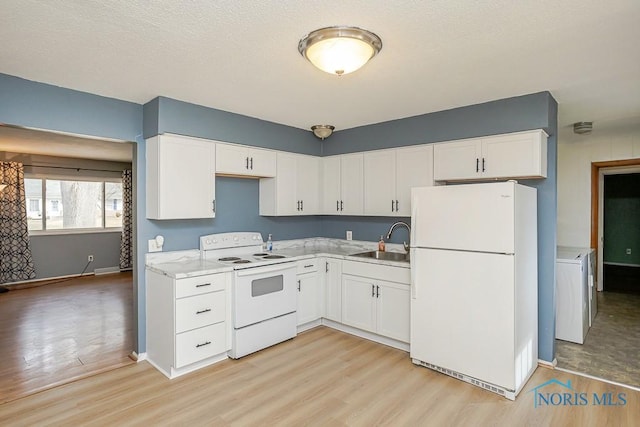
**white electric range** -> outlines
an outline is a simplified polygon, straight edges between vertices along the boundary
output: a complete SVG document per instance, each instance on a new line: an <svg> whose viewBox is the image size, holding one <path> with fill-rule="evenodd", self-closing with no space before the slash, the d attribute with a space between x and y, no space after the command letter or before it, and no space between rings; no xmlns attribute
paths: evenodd
<svg viewBox="0 0 640 427"><path fill-rule="evenodd" d="M297 293L296 282L296 264L286 256L263 251L263 240L261 234L256 232L238 232L236 233L222 233L200 236L200 249L203 259L232 265L234 269L234 277L232 287L232 349L229 357L238 358L294 337L297 333L296 322Z"/></svg>

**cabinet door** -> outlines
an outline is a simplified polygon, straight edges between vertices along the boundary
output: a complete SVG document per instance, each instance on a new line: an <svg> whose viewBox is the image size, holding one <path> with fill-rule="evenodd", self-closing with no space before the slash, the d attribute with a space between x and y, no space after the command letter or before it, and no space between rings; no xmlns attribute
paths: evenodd
<svg viewBox="0 0 640 427"><path fill-rule="evenodd" d="M363 180L363 153L356 154L342 155L341 157L340 176L341 180L340 185L341 190L340 209L340 214L345 215L360 215L364 213Z"/></svg>
<svg viewBox="0 0 640 427"><path fill-rule="evenodd" d="M146 145L147 161L147 219L176 219L213 218L215 214L215 143L211 141L175 135L164 134L148 140Z"/></svg>
<svg viewBox="0 0 640 427"><path fill-rule="evenodd" d="M371 280L354 276L342 275L342 323L367 331L375 332L375 286Z"/></svg>
<svg viewBox="0 0 640 427"><path fill-rule="evenodd" d="M381 151L366 152L363 156L364 170L364 215L394 216L396 211L396 154L395 150L385 150Z"/></svg>
<svg viewBox="0 0 640 427"><path fill-rule="evenodd" d="M340 260L332 259L325 259L325 300L324 317L337 322L342 322L342 268L341 270L342 263Z"/></svg>
<svg viewBox="0 0 640 427"><path fill-rule="evenodd" d="M394 215L399 216L407 217L411 215L411 187L420 187L431 186L434 184L433 175L433 145L408 148L396 149L396 200L398 201Z"/></svg>
<svg viewBox="0 0 640 427"><path fill-rule="evenodd" d="M483 178L546 177L546 135L544 139L544 147L543 145L542 130L533 132L521 133L482 138L483 169Z"/></svg>
<svg viewBox="0 0 640 427"><path fill-rule="evenodd" d="M330 156L321 159L322 168L321 173L321 180L322 184L321 193L321 212L325 214L331 214L335 215L339 213L341 194L341 161L340 156Z"/></svg>
<svg viewBox="0 0 640 427"><path fill-rule="evenodd" d="M249 160L248 149L244 146L219 143L216 148L216 173L234 175L249 175Z"/></svg>
<svg viewBox="0 0 640 427"><path fill-rule="evenodd" d="M404 342L408 343L410 339L410 286L388 282L377 282L378 289L376 293L377 297L377 305L376 309L377 319L377 333Z"/></svg>
<svg viewBox="0 0 640 427"><path fill-rule="evenodd" d="M249 172L252 176L265 177L275 177L277 168L276 152L268 150L252 148L248 150L249 166Z"/></svg>
<svg viewBox="0 0 640 427"><path fill-rule="evenodd" d="M296 215L300 214L297 193L297 155L281 152L277 153L277 177L275 178L276 184L276 215Z"/></svg>
<svg viewBox="0 0 640 427"><path fill-rule="evenodd" d="M434 180L441 181L467 179L475 179L480 178L481 144L480 139L469 139L460 141L436 144L434 147Z"/></svg>
<svg viewBox="0 0 640 427"><path fill-rule="evenodd" d="M296 178L297 182L297 199L301 202L300 207L300 214L305 215L314 215L320 213L320 158L311 156L299 155L297 158L297 174Z"/></svg>
<svg viewBox="0 0 640 427"><path fill-rule="evenodd" d="M297 324L299 325L319 319L321 316L321 296L319 296L319 292L320 286L317 273L305 273L297 276L298 295L297 316Z"/></svg>

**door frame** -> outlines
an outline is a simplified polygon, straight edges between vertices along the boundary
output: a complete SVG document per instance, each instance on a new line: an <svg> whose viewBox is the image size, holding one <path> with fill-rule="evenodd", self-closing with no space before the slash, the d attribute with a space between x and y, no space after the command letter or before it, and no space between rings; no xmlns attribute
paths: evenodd
<svg viewBox="0 0 640 427"><path fill-rule="evenodd" d="M595 162L591 162L591 229L590 244L591 248L595 249L597 256L596 270L597 274L597 291L603 291L603 246L602 244L604 231L603 211L604 199L604 175L635 173L640 173L640 158Z"/></svg>

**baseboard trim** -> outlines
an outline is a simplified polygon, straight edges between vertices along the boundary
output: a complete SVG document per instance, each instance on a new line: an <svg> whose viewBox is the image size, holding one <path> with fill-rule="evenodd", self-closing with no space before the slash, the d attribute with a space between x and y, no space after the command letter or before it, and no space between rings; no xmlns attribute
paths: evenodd
<svg viewBox="0 0 640 427"><path fill-rule="evenodd" d="M116 266L113 267L99 268L94 269L94 274L97 275L111 274L118 273L120 272L120 268Z"/></svg>
<svg viewBox="0 0 640 427"><path fill-rule="evenodd" d="M140 362L146 360L147 358L147 353L145 352L139 353L139 354L134 351L129 355L130 358L136 362Z"/></svg>
<svg viewBox="0 0 640 427"><path fill-rule="evenodd" d="M603 262L604 265L618 266L623 267L640 267L640 264L629 264L625 263L609 262Z"/></svg>
<svg viewBox="0 0 640 427"><path fill-rule="evenodd" d="M322 325L330 327L337 330L369 340L375 342L408 352L409 352L410 348L409 344L407 343L366 331L361 330L347 325L324 318L321 318Z"/></svg>
<svg viewBox="0 0 640 427"><path fill-rule="evenodd" d="M576 375L603 382L613 385L622 387L630 389L636 391L640 392L640 388L630 385L609 380L599 377L594 376L584 373L570 370L565 368L555 367L556 370Z"/></svg>
<svg viewBox="0 0 640 427"><path fill-rule="evenodd" d="M557 359L555 358L550 362L545 360L539 359L538 360L538 366L543 368L550 369L555 369L557 366Z"/></svg>

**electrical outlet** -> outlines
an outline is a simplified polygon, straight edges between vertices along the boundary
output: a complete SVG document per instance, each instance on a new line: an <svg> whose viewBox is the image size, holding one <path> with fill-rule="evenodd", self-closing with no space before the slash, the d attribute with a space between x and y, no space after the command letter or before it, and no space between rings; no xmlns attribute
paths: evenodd
<svg viewBox="0 0 640 427"><path fill-rule="evenodd" d="M88 255L88 262L93 262L94 260L94 255Z"/></svg>
<svg viewBox="0 0 640 427"><path fill-rule="evenodd" d="M346 230L346 240L351 241L352 239L352 231L348 230L347 232Z"/></svg>
<svg viewBox="0 0 640 427"><path fill-rule="evenodd" d="M626 255L631 255L632 251L631 248L627 248L626 251Z"/></svg>
<svg viewBox="0 0 640 427"><path fill-rule="evenodd" d="M149 240L148 241L148 252L152 253L153 252L158 252L162 251L162 245L158 244L158 243L157 239L151 239Z"/></svg>

